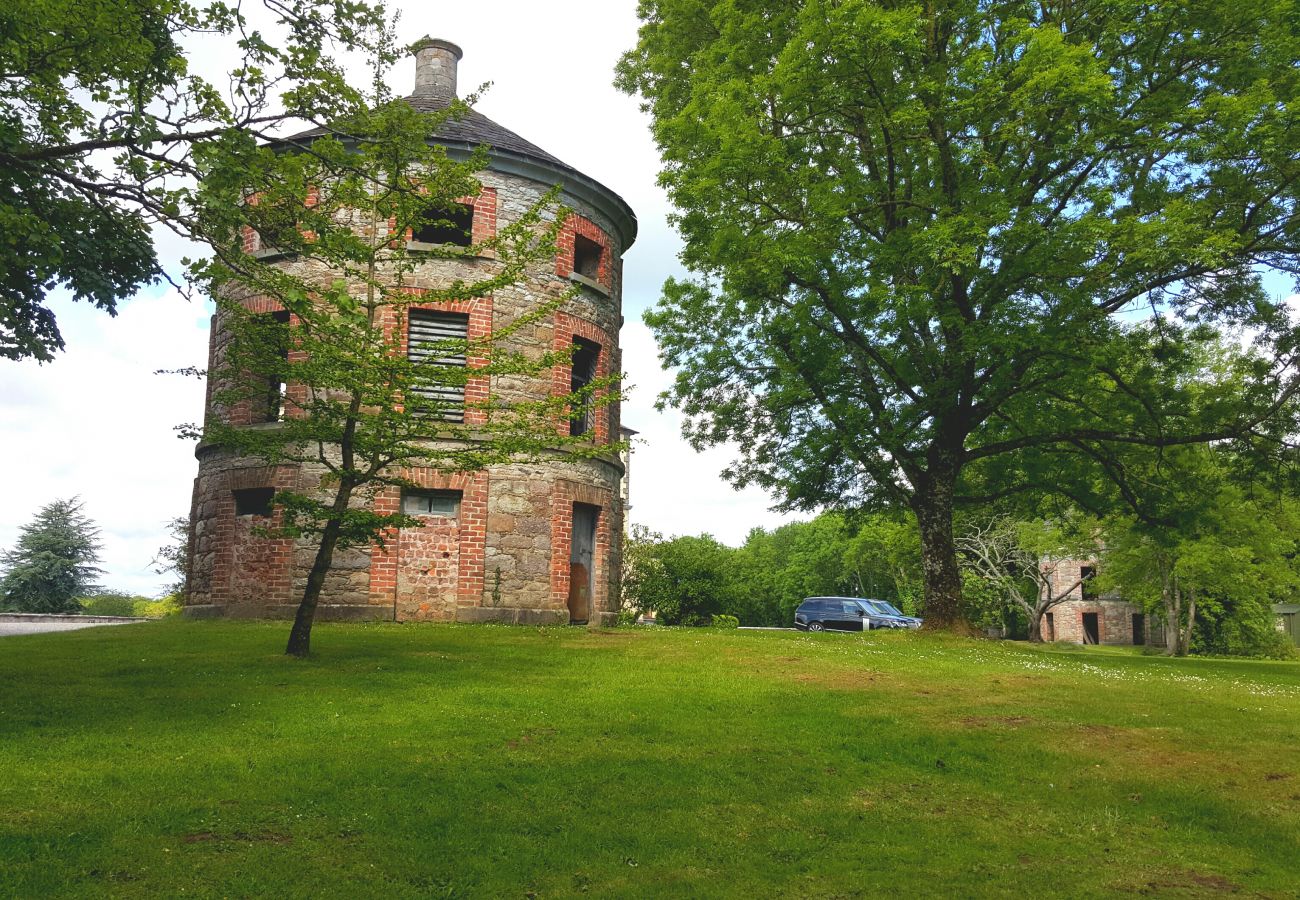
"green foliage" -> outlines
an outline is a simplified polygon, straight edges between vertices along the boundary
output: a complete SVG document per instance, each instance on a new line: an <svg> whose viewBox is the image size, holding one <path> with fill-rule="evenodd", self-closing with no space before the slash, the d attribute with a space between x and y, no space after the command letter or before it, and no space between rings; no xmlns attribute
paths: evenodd
<svg viewBox="0 0 1300 900"><path fill-rule="evenodd" d="M151 563L154 572L161 575L168 575L173 579L166 589L168 594L183 598L188 595L188 568L191 540L190 517L175 517L167 523L168 542L159 548Z"/></svg>
<svg viewBox="0 0 1300 900"><path fill-rule="evenodd" d="M113 616L134 616L135 602L148 599L115 591L105 591L79 599L80 612L90 615Z"/></svg>
<svg viewBox="0 0 1300 900"><path fill-rule="evenodd" d="M637 624L638 612L625 606L619 609L616 616L615 627L631 627Z"/></svg>
<svg viewBox="0 0 1300 900"><path fill-rule="evenodd" d="M1219 653L1251 652L1250 647L1265 649L1272 640L1264 635L1272 626L1271 604L1300 590L1300 538L1300 500L1265 483L1241 484L1240 457L1224 448L1185 448L1148 464L1159 467L1161 490L1146 511L1148 516L1117 515L1107 521L1100 586L1117 588L1124 597L1164 616L1170 652L1180 655L1195 651ZM1144 477L1145 471L1134 466L1133 476Z"/></svg>
<svg viewBox="0 0 1300 900"><path fill-rule="evenodd" d="M710 626L715 628L728 629L738 628L740 624L738 617L725 614L716 614L711 617Z"/></svg>
<svg viewBox="0 0 1300 900"><path fill-rule="evenodd" d="M624 602L640 613L654 611L658 622L665 625L706 625L725 608L728 593L731 550L707 535L696 537L676 537L665 540L644 532L639 539L644 546L633 548L637 569L636 577L624 585Z"/></svg>
<svg viewBox="0 0 1300 900"><path fill-rule="evenodd" d="M0 581L0 607L16 611L38 613L59 613L76 612L79 608L77 598L91 589L102 570L98 567L100 544L98 527L84 513L82 500L57 500L41 508L33 520L22 527L16 546L0 555L0 565L6 571Z"/></svg>
<svg viewBox="0 0 1300 900"><path fill-rule="evenodd" d="M80 599L80 612L89 615L158 618L181 614L183 606L181 598L173 594L157 599L117 592L106 591Z"/></svg>
<svg viewBox="0 0 1300 900"><path fill-rule="evenodd" d="M58 286L112 315L120 299L165 276L156 257L151 228L162 224L187 237L203 237L196 227L193 188L206 147L250 146L287 119L325 119L353 109L360 99L332 54L359 50L369 55L386 54L382 5L336 0L266 0L256 12L234 3L176 0L23 0L0 8L0 221L0 358L51 360L64 343L45 296ZM228 77L210 83L189 71L188 44L229 61Z"/></svg>
<svg viewBox="0 0 1300 900"><path fill-rule="evenodd" d="M960 581L952 539L953 506L1003 498L1090 491L1124 473L1113 461L1134 446L1173 446L1244 434L1270 417L1276 400L1294 395L1293 336L1285 303L1268 298L1261 281L1268 272L1295 273L1300 252L1300 187L1293 139L1299 95L1300 21L1293 0L1146 2L895 4L862 0L761 3L726 0L643 0L638 44L619 63L619 85L646 98L690 277L667 282L659 305L647 315L665 363L679 371L667 401L684 411L687 435L698 447L734 442L743 453L726 477L774 490L789 507L893 505L916 513L926 556L927 621L960 626ZM1216 367L1195 362L1218 334L1245 326L1259 346ZM1184 394L1205 385L1215 400L1188 408Z"/></svg>
<svg viewBox="0 0 1300 900"><path fill-rule="evenodd" d="M846 581L845 562L849 533L841 516L827 513L808 522L789 523L772 530L752 529L745 542L735 553L734 589L727 609L747 625L788 625L793 622L794 610L806 596L840 593Z"/></svg>
<svg viewBox="0 0 1300 900"><path fill-rule="evenodd" d="M1240 608L1230 599L1218 609L1198 618L1192 641L1192 651L1199 655L1234 656L1281 660L1291 660L1300 657L1300 651L1287 635L1277 629L1271 609L1253 604Z"/></svg>
<svg viewBox="0 0 1300 900"><path fill-rule="evenodd" d="M915 523L904 513L884 511L855 517L849 520L851 536L846 549L845 566L854 593L866 597L887 600L909 615L920 615L923 607L923 588L921 562L921 544Z"/></svg>
<svg viewBox="0 0 1300 900"><path fill-rule="evenodd" d="M887 600L909 613L918 608L920 554L915 528L888 512L847 519L837 513L825 513L810 521L788 523L770 531L755 527L738 549L721 545L710 537L666 539L637 525L624 541L623 601L638 612L658 609L663 624L676 624L677 612L664 619L662 602L675 609L683 603L693 622L707 621L700 597L709 596L719 612L747 626L790 626L797 606L808 596L851 594Z"/></svg>

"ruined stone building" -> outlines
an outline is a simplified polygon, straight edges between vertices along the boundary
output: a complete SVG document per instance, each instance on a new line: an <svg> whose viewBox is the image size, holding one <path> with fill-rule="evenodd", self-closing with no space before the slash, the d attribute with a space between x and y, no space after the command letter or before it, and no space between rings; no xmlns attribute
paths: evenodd
<svg viewBox="0 0 1300 900"><path fill-rule="evenodd" d="M1160 617L1146 614L1142 607L1124 600L1116 594L1100 594L1093 589L1092 580L1097 564L1095 560L1054 559L1044 561L1043 571L1051 580L1054 595L1070 589L1068 597L1044 616L1042 624L1042 638L1047 641L1058 641L1082 644L1108 644L1165 646L1164 624Z"/></svg>
<svg viewBox="0 0 1300 900"><path fill-rule="evenodd" d="M446 475L430 469L406 472L420 490L388 489L376 499L376 508L419 516L422 527L404 530L384 547L338 552L317 611L321 618L562 623L607 620L616 608L624 505L624 460L614 451L595 459L578 459L559 452L542 461L498 466L472 474ZM459 159L481 144L490 148L490 161L480 177L483 190L466 204L464 229L478 242L515 219L558 183L571 215L564 224L557 257L529 271L522 282L481 299L456 304L415 304L409 317L406 350L424 330L475 339L579 284L579 293L529 333L538 350L574 350L574 364L596 377L620 371L622 257L636 237L636 215L613 191L476 111L444 123L434 140ZM294 466L270 467L211 445L200 445L193 499L189 615L289 616L299 601L316 548L308 542L258 536L274 488L313 491L321 473ZM460 47L427 37L416 44L416 86L408 101L419 110L444 109L455 95ZM467 265L490 269L491 260L427 259L407 277L416 288L443 286ZM583 430L595 442L613 444L622 432L617 404L594 408ZM527 388L543 396L568 393L575 372L567 363ZM412 241L446 241L435 235L413 234ZM213 355L220 327L213 321ZM294 265L292 256L276 264Z"/></svg>

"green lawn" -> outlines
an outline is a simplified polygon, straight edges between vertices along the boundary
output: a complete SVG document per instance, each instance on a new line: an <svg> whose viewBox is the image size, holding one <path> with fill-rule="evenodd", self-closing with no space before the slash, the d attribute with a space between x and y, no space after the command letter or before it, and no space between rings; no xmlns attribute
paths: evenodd
<svg viewBox="0 0 1300 900"><path fill-rule="evenodd" d="M307 663L280 656L288 624L172 621L0 640L0 895L9 896L626 896L1097 896L1113 894L1295 896L1300 888L1300 664L1162 659L1106 652L1071 652L917 636L442 626L318 626Z"/></svg>

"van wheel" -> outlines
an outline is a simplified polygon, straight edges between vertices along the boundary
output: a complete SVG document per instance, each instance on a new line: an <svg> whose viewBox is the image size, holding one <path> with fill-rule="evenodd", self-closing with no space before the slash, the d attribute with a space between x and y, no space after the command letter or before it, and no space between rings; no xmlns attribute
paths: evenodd
<svg viewBox="0 0 1300 900"><path fill-rule="evenodd" d="M820 632L824 630L824 625L820 622L811 622L808 626L808 631Z"/></svg>

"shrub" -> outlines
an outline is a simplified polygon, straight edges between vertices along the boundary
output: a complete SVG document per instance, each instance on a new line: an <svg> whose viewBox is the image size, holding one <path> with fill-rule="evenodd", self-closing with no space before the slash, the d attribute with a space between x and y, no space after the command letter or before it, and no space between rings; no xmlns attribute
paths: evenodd
<svg viewBox="0 0 1300 900"><path fill-rule="evenodd" d="M89 615L116 616L133 616L134 602L138 599L145 599L118 592L107 592L80 599L81 613Z"/></svg>
<svg viewBox="0 0 1300 900"><path fill-rule="evenodd" d="M716 614L711 617L710 626L716 628L734 629L739 627L739 619L735 616L723 614Z"/></svg>
<svg viewBox="0 0 1300 900"><path fill-rule="evenodd" d="M1285 634L1277 630L1275 616L1267 606L1261 605L1253 609L1236 608L1233 615L1224 615L1217 620L1209 616L1198 620L1192 648L1193 654L1208 656L1231 656L1287 660L1297 658L1296 648Z"/></svg>
<svg viewBox="0 0 1300 900"><path fill-rule="evenodd" d="M179 614L182 607L178 595L170 595L157 600L118 592L106 592L81 599L81 613L88 615L158 618Z"/></svg>

